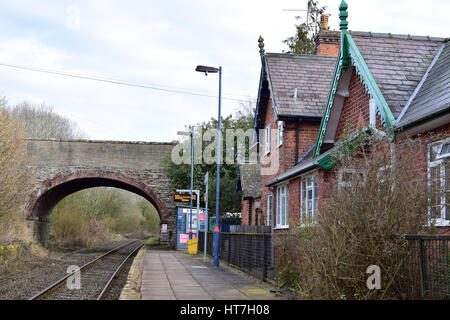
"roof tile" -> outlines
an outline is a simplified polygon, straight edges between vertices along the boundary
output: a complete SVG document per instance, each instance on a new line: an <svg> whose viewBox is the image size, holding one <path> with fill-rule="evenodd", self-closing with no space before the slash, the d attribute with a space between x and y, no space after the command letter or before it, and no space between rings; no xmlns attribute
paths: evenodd
<svg viewBox="0 0 450 320"><path fill-rule="evenodd" d="M327 96L337 58L320 56L267 53L265 59L272 92L273 103L276 107L278 116L293 116L316 117L322 117L324 107L326 103ZM297 87L297 100L294 99L294 91Z"/></svg>
<svg viewBox="0 0 450 320"><path fill-rule="evenodd" d="M405 35L384 34L357 32L351 32L352 37L374 77L376 82L387 102L395 118L397 118L411 95L414 91L443 42L443 39Z"/></svg>

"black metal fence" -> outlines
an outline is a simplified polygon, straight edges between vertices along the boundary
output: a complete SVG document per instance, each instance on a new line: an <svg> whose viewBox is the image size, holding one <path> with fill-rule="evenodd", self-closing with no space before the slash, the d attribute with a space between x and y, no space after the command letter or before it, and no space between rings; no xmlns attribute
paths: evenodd
<svg viewBox="0 0 450 320"><path fill-rule="evenodd" d="M267 226L261 225L256 226L250 225L252 226L244 225L230 225L230 233L244 232L247 233L271 233L271 226Z"/></svg>
<svg viewBox="0 0 450 320"><path fill-rule="evenodd" d="M403 299L450 299L450 235L406 235L406 247L397 254L398 259L402 259L400 283L401 294ZM271 268L272 254L272 235L268 233L231 233L220 232L220 261L234 266L263 280L274 277L273 268ZM213 232L208 232L207 255L213 256ZM198 251L204 252L204 232L199 232Z"/></svg>
<svg viewBox="0 0 450 320"><path fill-rule="evenodd" d="M408 299L450 299L450 235L406 235L407 245L407 249L399 256L405 261L402 265L403 269L401 273L402 275L400 282L403 298Z"/></svg>
<svg viewBox="0 0 450 320"><path fill-rule="evenodd" d="M263 281L267 279L271 268L271 233L232 233L220 232L220 257L221 261L234 266L246 272L263 280ZM213 232L208 232L207 247L207 254L212 256L213 252ZM199 238L198 247L199 251L204 252L204 232L199 232Z"/></svg>

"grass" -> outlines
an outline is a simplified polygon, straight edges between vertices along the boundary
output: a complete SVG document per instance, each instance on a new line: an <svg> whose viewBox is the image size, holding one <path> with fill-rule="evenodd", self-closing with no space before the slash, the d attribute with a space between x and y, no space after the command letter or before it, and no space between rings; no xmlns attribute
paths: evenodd
<svg viewBox="0 0 450 320"><path fill-rule="evenodd" d="M47 261L47 251L38 244L34 242L30 242L17 243L13 245L0 245L0 279L28 270L43 264Z"/></svg>
<svg viewBox="0 0 450 320"><path fill-rule="evenodd" d="M160 241L158 237L152 237L148 239L145 244L150 245L159 245L160 243Z"/></svg>

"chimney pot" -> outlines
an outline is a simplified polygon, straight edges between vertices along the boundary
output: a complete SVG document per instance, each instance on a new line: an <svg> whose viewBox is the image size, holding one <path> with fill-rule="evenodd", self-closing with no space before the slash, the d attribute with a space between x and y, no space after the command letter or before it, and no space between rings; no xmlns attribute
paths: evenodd
<svg viewBox="0 0 450 320"><path fill-rule="evenodd" d="M328 15L326 14L321 14L321 21L320 19L321 30L328 30Z"/></svg>

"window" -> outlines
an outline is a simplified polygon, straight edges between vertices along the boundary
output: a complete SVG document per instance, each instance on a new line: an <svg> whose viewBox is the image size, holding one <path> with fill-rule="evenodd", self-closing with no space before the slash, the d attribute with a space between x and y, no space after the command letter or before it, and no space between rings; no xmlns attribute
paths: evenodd
<svg viewBox="0 0 450 320"><path fill-rule="evenodd" d="M287 185L284 185L277 188L277 208L276 227L279 228L285 228L289 227L288 222L288 204L287 193L288 189Z"/></svg>
<svg viewBox="0 0 450 320"><path fill-rule="evenodd" d="M265 154L268 154L270 151L270 124L266 127L265 134Z"/></svg>
<svg viewBox="0 0 450 320"><path fill-rule="evenodd" d="M430 200L429 215L432 222L439 226L450 226L450 141L447 140L432 144L429 148L428 161L428 175L429 185L433 193Z"/></svg>
<svg viewBox="0 0 450 320"><path fill-rule="evenodd" d="M354 171L349 169L342 169L340 170L339 171L339 186L340 188L345 187L351 187L353 178Z"/></svg>
<svg viewBox="0 0 450 320"><path fill-rule="evenodd" d="M339 188L350 188L356 183L360 183L364 181L365 181L366 176L366 172L361 172L355 169L347 168L343 168L339 170L338 177Z"/></svg>
<svg viewBox="0 0 450 320"><path fill-rule="evenodd" d="M280 121L278 123L278 146L282 145L283 141L283 123L284 122Z"/></svg>
<svg viewBox="0 0 450 320"><path fill-rule="evenodd" d="M266 222L268 226L272 226L273 216L273 195L269 194L267 200L267 220Z"/></svg>
<svg viewBox="0 0 450 320"><path fill-rule="evenodd" d="M301 221L302 225L310 224L314 221L314 217L316 216L318 208L318 193L317 174L313 174L302 178L301 183Z"/></svg>
<svg viewBox="0 0 450 320"><path fill-rule="evenodd" d="M436 157L436 159L441 159L445 158L450 157L450 143L444 143L446 144L441 144L439 149L440 149L439 153Z"/></svg>

